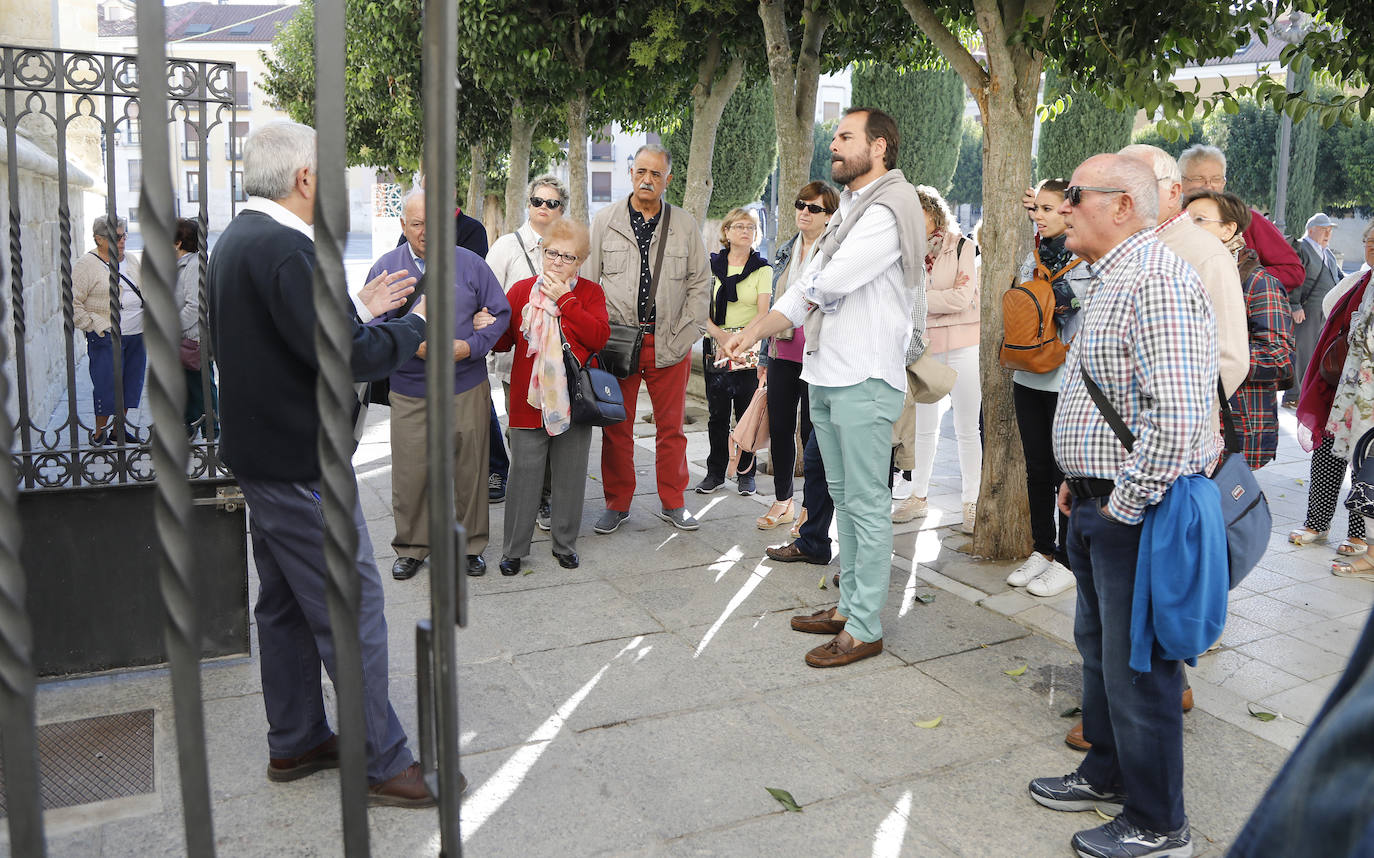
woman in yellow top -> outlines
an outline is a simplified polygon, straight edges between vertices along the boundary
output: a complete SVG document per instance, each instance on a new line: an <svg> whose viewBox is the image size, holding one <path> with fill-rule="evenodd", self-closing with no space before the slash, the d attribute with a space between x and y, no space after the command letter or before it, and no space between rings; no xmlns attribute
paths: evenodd
<svg viewBox="0 0 1374 858"><path fill-rule="evenodd" d="M744 363L715 362L719 347L734 332L744 327L758 315L768 311L772 284L772 271L766 260L753 248L758 226L750 213L739 208L729 211L719 228L722 249L711 256L711 266L714 277L707 326L709 336L703 347L706 392L709 410L708 435L710 444L706 476L694 490L701 494L712 494L724 485L729 455L729 438L732 406L736 421L747 408L764 374L764 369L758 365L757 350ZM751 495L755 489L754 456L743 452L737 467L737 484L740 495Z"/></svg>

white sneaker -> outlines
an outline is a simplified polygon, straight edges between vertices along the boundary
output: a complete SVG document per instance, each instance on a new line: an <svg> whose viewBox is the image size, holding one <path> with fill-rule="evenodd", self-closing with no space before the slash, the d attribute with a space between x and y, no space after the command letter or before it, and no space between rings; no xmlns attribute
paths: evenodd
<svg viewBox="0 0 1374 858"><path fill-rule="evenodd" d="M968 534L973 534L976 518L976 503L972 502L963 504L963 519L960 528L961 532Z"/></svg>
<svg viewBox="0 0 1374 858"><path fill-rule="evenodd" d="M1040 575L1049 566L1052 560L1037 552L1033 552L1027 560L1007 577L1006 583L1013 587L1024 587L1033 579Z"/></svg>
<svg viewBox="0 0 1374 858"><path fill-rule="evenodd" d="M1026 587L1027 592L1040 597L1052 597L1075 587L1077 583L1073 573L1066 567L1057 561L1052 561L1041 574L1029 582Z"/></svg>
<svg viewBox="0 0 1374 858"><path fill-rule="evenodd" d="M913 495L897 503L892 512L891 517L892 523L903 523L911 521L926 514L928 510L928 503L926 499L917 497Z"/></svg>
<svg viewBox="0 0 1374 858"><path fill-rule="evenodd" d="M910 497L912 493L913 484L899 473L895 477L891 496L893 500L901 501Z"/></svg>

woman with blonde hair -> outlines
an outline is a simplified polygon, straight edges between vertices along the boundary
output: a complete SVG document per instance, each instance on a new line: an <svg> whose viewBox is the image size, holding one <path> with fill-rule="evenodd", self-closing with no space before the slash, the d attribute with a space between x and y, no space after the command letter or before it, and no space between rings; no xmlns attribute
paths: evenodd
<svg viewBox="0 0 1374 858"><path fill-rule="evenodd" d="M729 456L729 438L732 408L736 421L743 415L766 371L759 365L757 349L746 361L738 363L725 359L715 360L720 347L735 332L769 309L772 270L766 261L754 248L758 225L750 212L736 207L727 214L720 227L721 250L711 255L711 267L714 277L706 327L709 335L703 346L706 393L709 413L708 424L709 451L706 476L694 489L700 494L711 494L724 485ZM737 468L737 484L740 495L751 495L755 489L754 458L752 453L742 453Z"/></svg>

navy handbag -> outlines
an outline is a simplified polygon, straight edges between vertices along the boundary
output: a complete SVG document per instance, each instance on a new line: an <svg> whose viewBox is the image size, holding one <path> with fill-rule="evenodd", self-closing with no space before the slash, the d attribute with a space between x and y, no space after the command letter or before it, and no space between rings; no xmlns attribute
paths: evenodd
<svg viewBox="0 0 1374 858"><path fill-rule="evenodd" d="M1252 571L1266 551L1272 530L1272 517L1265 497L1244 458L1235 428L1235 419L1219 379L1217 389L1219 395L1224 444L1224 453L1211 478L1219 487L1223 518L1225 522L1229 567L1229 587L1233 589ZM1100 388L1080 365L1081 376L1092 399L1128 451L1133 448L1135 438Z"/></svg>

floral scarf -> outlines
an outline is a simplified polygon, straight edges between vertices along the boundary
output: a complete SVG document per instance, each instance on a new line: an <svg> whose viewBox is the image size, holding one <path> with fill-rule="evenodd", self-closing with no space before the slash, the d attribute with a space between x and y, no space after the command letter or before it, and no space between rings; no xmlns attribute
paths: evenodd
<svg viewBox="0 0 1374 858"><path fill-rule="evenodd" d="M561 313L556 303L546 297L540 288L544 278L540 275L531 287L530 297L522 311L520 329L528 343L526 356L533 359L528 390L526 396L527 403L541 410L543 425L550 436L560 435L570 427L570 399L567 374L563 358L561 326L558 320Z"/></svg>
<svg viewBox="0 0 1374 858"><path fill-rule="evenodd" d="M928 275L932 273L934 262L936 258L940 255L946 234L943 230L937 230L929 235L927 238L926 254L924 258L926 271Z"/></svg>

